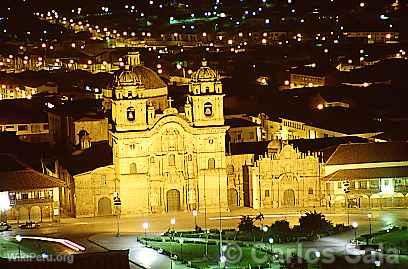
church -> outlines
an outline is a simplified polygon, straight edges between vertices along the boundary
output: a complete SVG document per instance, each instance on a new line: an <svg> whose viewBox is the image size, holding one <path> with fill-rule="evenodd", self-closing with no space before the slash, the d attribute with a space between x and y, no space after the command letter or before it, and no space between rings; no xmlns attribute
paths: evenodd
<svg viewBox="0 0 408 269"><path fill-rule="evenodd" d="M132 71L132 65L128 66L115 77L112 95L112 118L113 122L111 131L114 172L118 182L116 191L122 200L122 213L128 214L155 213L184 210L201 210L205 208L209 211L228 210L226 195L226 186L227 182L226 169L225 137L228 127L224 125L222 85L216 72L208 67L204 60L201 66L192 76L188 95L184 107L184 113L179 112L176 108L172 107L172 98L168 99L168 106L159 114L145 93L145 89L140 76ZM128 63L132 63L134 55L129 55Z"/></svg>
<svg viewBox="0 0 408 269"><path fill-rule="evenodd" d="M265 208L301 207L318 205L322 194L319 175L319 161L313 156L302 155L289 145L284 145L279 141L264 141L244 143L233 143L229 129L237 130L243 126L234 126L233 121L224 118L224 99L223 86L217 72L210 68L204 59L199 68L191 76L184 103L175 107L173 99L167 97L167 88L155 72L141 65L138 53L128 53L127 58L127 65L116 73L112 82L105 94L105 108L111 116L109 127L106 127L107 138L102 137L93 117L89 124L76 123L77 128L71 132L73 136L86 132L88 143L75 146L76 150L66 158L57 160L50 169L46 169L46 174L62 179L68 186L61 195L61 208L62 214L78 217L90 217L116 214L120 208L115 207L113 202L118 196L121 201L120 212L124 215L159 214L169 212L198 210L200 212L226 212L239 207L250 207L261 210ZM71 137L73 141L80 141L79 137Z"/></svg>

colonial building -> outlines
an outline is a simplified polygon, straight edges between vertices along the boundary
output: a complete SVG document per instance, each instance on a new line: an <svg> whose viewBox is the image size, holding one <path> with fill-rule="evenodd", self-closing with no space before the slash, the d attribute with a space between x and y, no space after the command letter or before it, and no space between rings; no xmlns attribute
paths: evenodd
<svg viewBox="0 0 408 269"><path fill-rule="evenodd" d="M408 143L400 142L389 142L385 143L366 143L344 144L337 146L332 154L329 155L325 164L324 179L326 183L328 192L327 199L331 205L338 207L365 207L369 208L374 207L398 207L407 206L407 198L408 190L407 186L408 180ZM348 188L349 192L344 191Z"/></svg>
<svg viewBox="0 0 408 269"><path fill-rule="evenodd" d="M235 175L235 179L238 178L241 180L236 181L236 189L241 190L238 193L241 206L251 207L256 209L275 208L288 208L317 207L322 206L322 201L324 197L324 190L321 185L320 176L322 168L320 164L318 154L305 154L298 151L291 146L280 141L277 140L258 143L249 143L231 146L232 152L231 160L234 160L234 168L242 171L239 175ZM231 192L229 188L229 198L231 199ZM228 171L231 170L229 165Z"/></svg>
<svg viewBox="0 0 408 269"><path fill-rule="evenodd" d="M65 185L62 181L57 178L45 175L32 169L11 155L1 154L0 159L2 165L0 168L0 194L1 210L6 210L7 220L14 220L18 222L22 222L30 220L35 221L51 220L58 221L60 213L60 191L64 189Z"/></svg>

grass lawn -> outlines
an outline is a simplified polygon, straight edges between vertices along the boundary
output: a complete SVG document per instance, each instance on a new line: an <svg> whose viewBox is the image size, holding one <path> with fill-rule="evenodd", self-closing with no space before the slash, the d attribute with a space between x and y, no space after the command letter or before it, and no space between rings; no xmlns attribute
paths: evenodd
<svg viewBox="0 0 408 269"><path fill-rule="evenodd" d="M380 234L376 234L374 237L374 241L372 241L376 244L383 244L385 249L386 248L396 248L400 249L402 253L407 254L408 254L408 230L403 230L399 231L392 231L388 233Z"/></svg>
<svg viewBox="0 0 408 269"><path fill-rule="evenodd" d="M183 243L183 245L177 242L165 242L149 241L148 244L154 248L158 249L159 247L165 251L182 258L183 260L187 260L191 261L193 265L197 266L200 268L206 268L209 266L217 264L219 257L219 245L209 244L208 247L208 256L209 257L205 258L205 244ZM234 266L247 266L249 265L254 266L258 265L251 256L253 249L252 247L241 247L242 251L242 258L232 261L233 257L239 256L238 252L231 249L227 250L228 253L224 253L230 262L227 264ZM262 257L266 254L260 250L256 250L255 253L258 257Z"/></svg>

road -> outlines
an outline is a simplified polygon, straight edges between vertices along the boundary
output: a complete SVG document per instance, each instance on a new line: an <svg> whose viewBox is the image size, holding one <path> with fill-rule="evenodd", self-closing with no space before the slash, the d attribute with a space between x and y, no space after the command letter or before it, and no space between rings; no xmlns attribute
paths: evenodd
<svg viewBox="0 0 408 269"><path fill-rule="evenodd" d="M176 221L174 226L175 230L191 230L194 226L194 217L189 213L183 213L172 214L141 216L123 216L120 221L120 231L123 236L117 238L113 236L117 229L115 216L105 217L70 219L62 219L60 224L51 223L43 224L40 229L33 231L17 231L26 234L46 235L52 237L67 238L86 247L88 252L103 251L110 249L130 249L130 259L137 263L153 269L169 268L169 261L168 257L158 254L154 251L143 247L136 242L135 236L144 232L143 223L148 222L149 226L145 233L158 234L171 228L170 219L175 217ZM391 225L403 226L408 224L408 210L404 209L373 210L371 222L373 231L381 229ZM303 249L316 249L320 251L329 247L337 251L345 250L345 246L354 236L354 232L349 232L344 234L323 238L317 241L303 244ZM263 212L265 218L262 224L269 225L277 220L285 219L293 225L298 224L298 218L303 212L269 210ZM241 215L251 214L256 215L256 211L249 209L241 209L222 214L221 221L223 229L236 228ZM358 223L357 234L368 233L369 227L368 210L350 210L350 223L354 222ZM202 213L197 218L197 224L202 227L219 228L219 214L207 214L207 221ZM347 214L344 210L336 212L325 212L326 218L335 223L347 223ZM90 242L88 238L97 239L97 244ZM9 237L18 232L9 232ZM178 268L176 264L174 268Z"/></svg>

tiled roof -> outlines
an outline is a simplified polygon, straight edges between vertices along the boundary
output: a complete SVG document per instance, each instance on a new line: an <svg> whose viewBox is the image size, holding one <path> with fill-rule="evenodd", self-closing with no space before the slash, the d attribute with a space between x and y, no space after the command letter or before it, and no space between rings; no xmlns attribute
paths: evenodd
<svg viewBox="0 0 408 269"><path fill-rule="evenodd" d="M385 178L395 178L408 177L408 166L400 166L396 167L383 167L373 168L351 169L345 169L339 170L323 178L324 180L329 181L334 181L351 180L362 179Z"/></svg>
<svg viewBox="0 0 408 269"><path fill-rule="evenodd" d="M328 165L357 164L362 163L390 162L403 161L408 161L408 143L402 142L387 142L385 143L365 143L345 144L339 145L332 155L328 159L326 163Z"/></svg>
<svg viewBox="0 0 408 269"><path fill-rule="evenodd" d="M43 174L32 169L21 163L15 159L10 155L0 155L0 159L6 162L7 165L7 169L3 167L0 172L0 191L15 191L28 190L48 188L59 187L64 187L64 182L56 178Z"/></svg>

